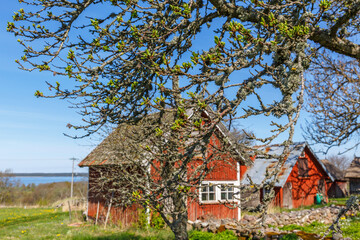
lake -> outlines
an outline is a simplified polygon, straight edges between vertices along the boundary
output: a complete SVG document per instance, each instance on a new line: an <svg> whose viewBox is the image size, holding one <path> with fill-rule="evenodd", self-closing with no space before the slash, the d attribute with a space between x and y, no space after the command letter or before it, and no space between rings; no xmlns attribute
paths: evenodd
<svg viewBox="0 0 360 240"><path fill-rule="evenodd" d="M20 181L20 184L24 184L26 185L34 183L35 185L47 183L60 182L71 182L71 176L55 176L57 177L41 176L38 177L34 176L18 176L14 178ZM74 177L74 182L82 181L86 181L89 179L86 177L80 176L82 177Z"/></svg>

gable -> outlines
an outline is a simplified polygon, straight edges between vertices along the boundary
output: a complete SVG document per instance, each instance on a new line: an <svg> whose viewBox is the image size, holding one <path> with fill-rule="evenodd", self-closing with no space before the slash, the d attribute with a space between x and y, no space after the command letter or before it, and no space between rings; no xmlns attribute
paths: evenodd
<svg viewBox="0 0 360 240"><path fill-rule="evenodd" d="M333 180L332 176L328 173L323 165L318 159L306 142L300 142L298 143L294 143L288 147L290 147L290 151L289 155L280 170L278 180L275 185L277 187L283 187L287 181L295 166L296 166L296 172L298 169L297 165L299 158L304 151L312 161L316 164L318 171L327 176L332 180ZM261 184L265 177L266 171L271 172L278 162L278 159L268 159L257 157L254 162L254 164L245 174L243 184L250 184L250 181L246 178L246 174L252 179L253 183L258 185ZM279 155L284 151L284 146L273 145L269 147L269 154Z"/></svg>
<svg viewBox="0 0 360 240"><path fill-rule="evenodd" d="M305 147L304 152L304 156L299 158L297 162L293 168L289 177L288 181L291 181L295 179L293 178L306 179L330 179L330 177L325 170L322 164L315 156L310 150L308 147ZM303 170L304 164L302 167L302 163L306 163L306 173L305 175L301 175Z"/></svg>

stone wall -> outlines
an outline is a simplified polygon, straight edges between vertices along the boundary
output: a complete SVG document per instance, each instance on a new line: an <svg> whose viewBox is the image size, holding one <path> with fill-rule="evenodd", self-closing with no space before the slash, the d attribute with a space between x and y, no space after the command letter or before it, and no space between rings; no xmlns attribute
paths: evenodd
<svg viewBox="0 0 360 240"><path fill-rule="evenodd" d="M296 224L297 225L306 225L315 221L326 224L331 224L340 211L341 207L332 205L333 206L313 209L276 213L267 215L265 222L265 227L260 226L261 221L258 217L251 215L245 215L240 221L225 219L220 220L216 219L198 220L194 222L189 221L189 223L195 230L206 231L215 233L227 230L233 231L241 239L280 239L285 235L293 232L298 235L305 234L298 231L279 231L278 227L282 227L286 225ZM320 239L321 237L314 234L306 234L312 236L308 239ZM345 239L340 236L334 236L335 237L327 239ZM348 215L352 215L351 211Z"/></svg>

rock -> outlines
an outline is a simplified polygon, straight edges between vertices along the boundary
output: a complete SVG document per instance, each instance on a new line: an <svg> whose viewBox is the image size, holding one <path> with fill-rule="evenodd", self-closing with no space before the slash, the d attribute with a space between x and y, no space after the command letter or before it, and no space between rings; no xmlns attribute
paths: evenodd
<svg viewBox="0 0 360 240"><path fill-rule="evenodd" d="M210 224L209 224L208 228L208 232L216 233L218 229L219 228L215 225L217 224L212 223Z"/></svg>
<svg viewBox="0 0 360 240"><path fill-rule="evenodd" d="M232 230L237 228L237 225L234 223L227 223L229 224L225 224L225 229Z"/></svg>
<svg viewBox="0 0 360 240"><path fill-rule="evenodd" d="M241 225L247 225L249 222L247 220L243 219L241 219L238 223Z"/></svg>
<svg viewBox="0 0 360 240"><path fill-rule="evenodd" d="M193 228L196 230L201 230L202 226L201 227L201 222L199 222L195 221L193 225Z"/></svg>
<svg viewBox="0 0 360 240"><path fill-rule="evenodd" d="M223 225L227 224L228 223L232 221L229 219L221 219L221 220L220 224Z"/></svg>
<svg viewBox="0 0 360 240"><path fill-rule="evenodd" d="M343 238L342 234L337 232L333 232L332 237L333 240L343 240Z"/></svg>
<svg viewBox="0 0 360 240"><path fill-rule="evenodd" d="M245 215L243 218L243 219L249 221L247 222L251 222L256 221L257 218L255 216L249 215Z"/></svg>
<svg viewBox="0 0 360 240"><path fill-rule="evenodd" d="M204 222L202 222L201 225L202 228L207 228L209 224L210 223Z"/></svg>

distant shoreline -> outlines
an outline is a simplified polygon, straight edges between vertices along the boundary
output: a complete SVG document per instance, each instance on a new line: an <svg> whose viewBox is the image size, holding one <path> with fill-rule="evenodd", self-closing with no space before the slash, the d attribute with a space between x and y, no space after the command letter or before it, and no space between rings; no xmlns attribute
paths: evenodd
<svg viewBox="0 0 360 240"><path fill-rule="evenodd" d="M12 173L11 175L15 177L71 177L72 175L72 173ZM74 173L74 177L88 177L88 173Z"/></svg>

